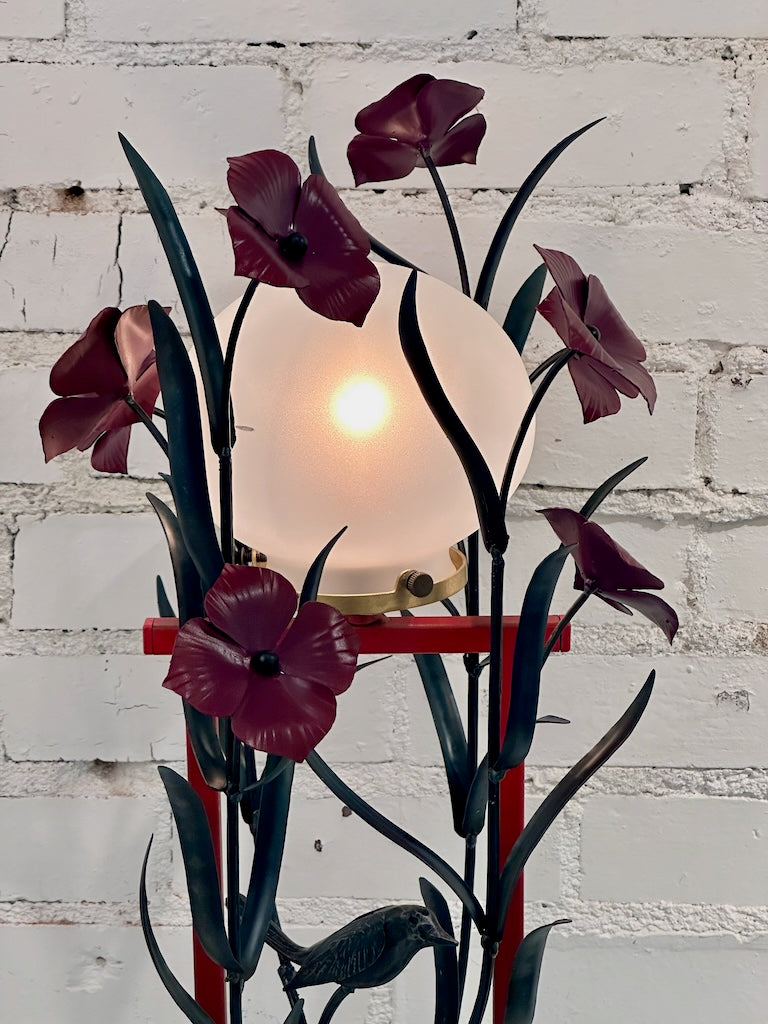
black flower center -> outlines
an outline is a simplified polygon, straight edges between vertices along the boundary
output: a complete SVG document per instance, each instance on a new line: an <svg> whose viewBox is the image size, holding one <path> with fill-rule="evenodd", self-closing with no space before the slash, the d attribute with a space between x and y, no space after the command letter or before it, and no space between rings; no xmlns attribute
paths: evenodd
<svg viewBox="0 0 768 1024"><path fill-rule="evenodd" d="M250 662L250 669L261 676L276 676L280 671L280 662L276 653L269 650L263 650L253 655Z"/></svg>
<svg viewBox="0 0 768 1024"><path fill-rule="evenodd" d="M590 332L595 338L599 342L601 339L601 333L596 326L587 324L585 325Z"/></svg>
<svg viewBox="0 0 768 1024"><path fill-rule="evenodd" d="M300 233L295 231L290 234L280 239L278 245L278 249L280 253L288 262L295 263L300 263L306 253L308 246L308 241L306 237Z"/></svg>

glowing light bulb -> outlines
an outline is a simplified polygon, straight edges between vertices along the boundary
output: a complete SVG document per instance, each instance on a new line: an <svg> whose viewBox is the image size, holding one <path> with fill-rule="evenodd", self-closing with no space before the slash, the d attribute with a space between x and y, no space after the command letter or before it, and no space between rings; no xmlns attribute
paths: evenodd
<svg viewBox="0 0 768 1024"><path fill-rule="evenodd" d="M331 410L335 421L346 433L356 437L366 437L380 430L389 418L391 407L390 397L386 389L375 379L368 377L355 377L344 383L331 399Z"/></svg>

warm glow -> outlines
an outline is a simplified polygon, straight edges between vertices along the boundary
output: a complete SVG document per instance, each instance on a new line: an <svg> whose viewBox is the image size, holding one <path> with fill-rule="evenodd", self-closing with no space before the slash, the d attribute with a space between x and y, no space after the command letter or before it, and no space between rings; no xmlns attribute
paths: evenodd
<svg viewBox="0 0 768 1024"><path fill-rule="evenodd" d="M331 409L334 420L347 433L356 437L366 437L380 430L389 418L391 404L388 392L378 381L369 377L356 377L347 381L334 395L331 401Z"/></svg>

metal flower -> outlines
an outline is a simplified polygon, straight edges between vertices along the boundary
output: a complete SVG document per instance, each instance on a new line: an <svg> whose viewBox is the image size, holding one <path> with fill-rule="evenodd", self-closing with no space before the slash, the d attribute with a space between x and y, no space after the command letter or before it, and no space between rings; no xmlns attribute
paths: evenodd
<svg viewBox="0 0 768 1024"><path fill-rule="evenodd" d="M612 607L628 614L634 609L658 626L671 643L678 629L678 618L673 608L659 597L641 591L664 589L663 581L648 571L598 525L575 511L563 508L550 508L541 510L562 543L567 546L575 545L572 552L576 564L575 589L594 593Z"/></svg>
<svg viewBox="0 0 768 1024"><path fill-rule="evenodd" d="M379 291L380 283L377 268L368 258L370 243L364 230L341 201L336 191L321 175L311 174L302 186L299 168L289 156L274 150L264 150L229 159L228 185L237 203L225 211L235 257L235 273L278 287L294 287L300 299L311 309L332 320L349 321L361 327Z"/></svg>
<svg viewBox="0 0 768 1024"><path fill-rule="evenodd" d="M477 151L486 131L486 120L480 113L464 118L484 97L484 89L448 79L437 79L429 74L419 74L402 83L381 99L367 106L358 113L354 123L359 133L349 143L347 153L356 185L370 181L381 181L406 177L416 166L425 167L424 155L429 156L436 166L476 162Z"/></svg>
<svg viewBox="0 0 768 1024"><path fill-rule="evenodd" d="M83 451L94 445L91 460L92 467L101 472L126 473L131 425L140 421L140 416L129 406L129 401L140 407L148 416L152 415L160 387L157 374L153 337L147 306L133 306L123 312L113 307L105 308L93 318L83 335L57 360L50 374L50 387L58 397L44 411L39 426L46 462L76 447Z"/></svg>
<svg viewBox="0 0 768 1024"><path fill-rule="evenodd" d="M652 414L656 399L656 389L650 374L641 364L647 356L643 345L626 323L610 300L601 282L593 275L586 277L576 262L565 253L536 246L556 286L537 308L552 326L566 346L578 354L567 362L583 410L585 423L616 413L620 407L619 393L631 398L643 395Z"/></svg>
<svg viewBox="0 0 768 1024"><path fill-rule="evenodd" d="M275 571L259 567L226 565L205 599L206 618L192 618L179 631L164 686L182 695L193 707L210 716L230 717L234 734L252 748L302 761L331 728L336 714L336 696L348 689L355 672L360 640L344 616L333 607L317 602L306 602L295 615L298 596L289 581Z"/></svg>

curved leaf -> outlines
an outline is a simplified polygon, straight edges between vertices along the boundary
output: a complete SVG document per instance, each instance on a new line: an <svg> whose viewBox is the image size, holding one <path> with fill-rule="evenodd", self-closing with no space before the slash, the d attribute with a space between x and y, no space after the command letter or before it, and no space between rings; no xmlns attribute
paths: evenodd
<svg viewBox="0 0 768 1024"><path fill-rule="evenodd" d="M487 309L494 280L505 247L514 224L538 183L547 171L568 146L592 127L605 119L601 117L570 134L548 152L531 172L522 184L500 222L488 251L479 277L474 299L478 304Z"/></svg>
<svg viewBox="0 0 768 1024"><path fill-rule="evenodd" d="M219 455L226 439L225 423L221 421L220 409L223 377L223 358L211 308L197 267L187 240L167 192L149 166L123 135L118 133L121 144L135 176L157 231L176 284L197 354L207 405L212 443L215 451ZM167 401L164 396L164 410L167 414Z"/></svg>
<svg viewBox="0 0 768 1024"><path fill-rule="evenodd" d="M468 747L461 718L452 688L440 654L413 654L428 702L441 750L449 791L455 830L461 835L466 834L461 831L468 794L472 779L470 767ZM412 617L412 613L402 609L401 616Z"/></svg>
<svg viewBox="0 0 768 1024"><path fill-rule="evenodd" d="M321 578L328 556L338 540L347 529L344 525L324 547L315 558L306 575L299 599L300 606L309 601L315 601L318 595Z"/></svg>
<svg viewBox="0 0 768 1024"><path fill-rule="evenodd" d="M156 575L156 594L158 609L158 616L166 618L173 618L177 617L174 609L170 602L161 575Z"/></svg>
<svg viewBox="0 0 768 1024"><path fill-rule="evenodd" d="M552 927L570 923L570 919L560 919L531 931L524 937L515 955L510 978L507 1001L503 1024L533 1024L542 961L547 940Z"/></svg>
<svg viewBox="0 0 768 1024"><path fill-rule="evenodd" d="M173 493L179 523L186 548L198 572L204 592L208 590L219 576L224 564L212 517L205 470L202 435L195 380L191 364L182 340L174 324L159 304L150 299L149 308L156 349L157 363L166 414Z"/></svg>
<svg viewBox="0 0 768 1024"><path fill-rule="evenodd" d="M193 1024L214 1024L212 1019L186 990L171 971L161 952L154 935L150 922L146 886L146 874L149 855L153 841L151 836L143 861L140 880L139 896L140 916L143 934L153 963L163 984L178 1007Z"/></svg>
<svg viewBox="0 0 768 1024"><path fill-rule="evenodd" d="M488 758L486 754L478 766L466 801L466 808L462 824L462 830L460 834L465 837L471 835L475 836L479 835L484 826L488 797L489 782L488 763Z"/></svg>
<svg viewBox="0 0 768 1024"><path fill-rule="evenodd" d="M162 765L158 770L166 790L178 832L186 875L193 926L205 951L212 960L229 971L239 974L241 969L231 950L224 925L221 895L211 834L201 799L187 780L168 767Z"/></svg>
<svg viewBox="0 0 768 1024"><path fill-rule="evenodd" d="M299 998L294 1004L285 1020L284 1024L300 1024L304 1016L303 1012L304 1002L303 998Z"/></svg>
<svg viewBox="0 0 768 1024"><path fill-rule="evenodd" d="M179 625L183 626L190 618L204 616L203 597L199 575L185 545L178 519L169 506L155 495L147 491L147 497L159 519L166 538L173 571L179 609Z"/></svg>
<svg viewBox="0 0 768 1024"><path fill-rule="evenodd" d="M542 654L550 606L556 584L571 548L561 547L544 559L535 570L527 589L522 606L513 659L511 697L504 738L496 770L504 771L520 764L528 754L534 734L538 705Z"/></svg>
<svg viewBox="0 0 768 1024"><path fill-rule="evenodd" d="M589 519L609 494L628 476L646 462L648 457L641 457L618 471L601 484L592 494L580 510L580 514Z"/></svg>
<svg viewBox="0 0 768 1024"><path fill-rule="evenodd" d="M547 271L543 262L526 280L513 298L503 325L503 329L513 343L518 352L522 354L526 342L535 316L537 304L540 302Z"/></svg>
<svg viewBox="0 0 768 1024"><path fill-rule="evenodd" d="M264 786L271 782L291 765L295 763L290 758L277 755L269 755L267 758L264 768L260 777L254 781L249 783L241 790L241 794L245 794Z"/></svg>
<svg viewBox="0 0 768 1024"><path fill-rule="evenodd" d="M504 511L490 470L477 446L451 404L440 383L430 359L419 327L416 306L416 271L410 275L403 292L399 315L399 330L402 350L424 398L438 423L453 447L465 471L475 502L481 534L488 550L494 547L503 553L508 542Z"/></svg>
<svg viewBox="0 0 768 1024"><path fill-rule="evenodd" d="M652 671L641 689L623 715L575 766L566 774L538 807L515 842L502 870L500 881L500 894L497 918L497 927L502 928L515 889L527 860L555 819L569 801L604 763L618 750L634 730L649 702L655 679L655 671Z"/></svg>
<svg viewBox="0 0 768 1024"><path fill-rule="evenodd" d="M433 946L436 988L435 1003L435 1024L458 1024L460 1006L458 965L456 947L447 945ZM441 892L426 879L422 877L419 881L422 898L427 909L433 913L439 924L448 935L454 935L450 911L448 905Z"/></svg>
<svg viewBox="0 0 768 1024"><path fill-rule="evenodd" d="M372 251L387 262L412 269L418 269L415 265L366 232ZM308 162L310 171L325 178L326 176L321 165L314 136L310 136L308 144Z"/></svg>
<svg viewBox="0 0 768 1024"><path fill-rule="evenodd" d="M370 667L383 661L388 660L393 656L391 655L383 655L379 657L357 665L355 669L355 674L356 674L366 668Z"/></svg>
<svg viewBox="0 0 768 1024"><path fill-rule="evenodd" d="M222 792L226 790L228 782L225 759L214 719L197 710L184 699L183 708L186 727L194 754L203 779L210 788Z"/></svg>
<svg viewBox="0 0 768 1024"><path fill-rule="evenodd" d="M283 853L295 763L291 763L267 784L261 788L261 799L251 874L241 924L240 941L241 958L246 979L251 977L258 964L269 925L274 913L275 899Z"/></svg>
<svg viewBox="0 0 768 1024"><path fill-rule="evenodd" d="M554 715L546 715L536 719L536 724L548 724L567 725L572 724L570 720L560 716Z"/></svg>

